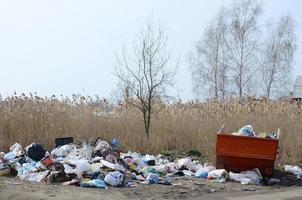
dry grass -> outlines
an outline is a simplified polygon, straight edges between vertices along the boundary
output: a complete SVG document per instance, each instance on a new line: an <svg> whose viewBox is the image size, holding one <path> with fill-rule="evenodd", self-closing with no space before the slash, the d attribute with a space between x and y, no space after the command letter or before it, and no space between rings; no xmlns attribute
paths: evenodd
<svg viewBox="0 0 302 200"><path fill-rule="evenodd" d="M215 134L222 124L226 125L227 131L231 132L246 124L252 124L257 131L274 131L279 127L282 133L280 141L279 161L302 164L302 110L296 103L292 103L286 100L274 102L247 100L244 105L239 104L237 100L230 100L223 102L211 102L201 103L193 102L184 104L178 103L167 105L158 105L160 112L154 115L151 129L150 141L146 140L140 114L135 109L125 106L112 106L107 102L101 99L97 105L89 98L75 96L71 99L65 98L59 101L55 98L42 98L31 95L26 95L8 97L0 102L0 150L5 150L16 141L24 145L28 144L34 141L42 143L48 148L52 148L56 137L72 136L77 140L90 140L99 137L109 140L113 137L118 137L125 149L146 152L160 152L164 150L188 150L195 149L212 159L214 158L215 144Z"/></svg>

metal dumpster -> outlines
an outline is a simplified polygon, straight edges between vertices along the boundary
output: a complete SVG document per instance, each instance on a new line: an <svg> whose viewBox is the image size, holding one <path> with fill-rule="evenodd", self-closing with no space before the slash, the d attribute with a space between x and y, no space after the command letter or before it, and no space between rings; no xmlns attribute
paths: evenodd
<svg viewBox="0 0 302 200"><path fill-rule="evenodd" d="M274 163L276 159L278 144L278 139L273 139L253 137L242 136L227 134L217 134L216 151L216 167L219 169L225 169L230 171L236 172L258 168L263 176L271 176L273 172L274 167Z"/></svg>

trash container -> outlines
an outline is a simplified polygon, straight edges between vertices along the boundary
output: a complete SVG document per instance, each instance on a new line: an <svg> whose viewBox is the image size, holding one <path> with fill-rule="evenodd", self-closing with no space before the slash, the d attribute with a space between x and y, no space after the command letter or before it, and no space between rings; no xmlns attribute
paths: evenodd
<svg viewBox="0 0 302 200"><path fill-rule="evenodd" d="M258 168L263 176L271 176L273 172L274 167L274 163L276 159L278 144L278 139L274 139L253 137L242 136L227 134L217 134L216 149L216 165L217 169L225 169L229 171L236 172Z"/></svg>
<svg viewBox="0 0 302 200"><path fill-rule="evenodd" d="M63 138L56 138L55 140L55 144L56 148L60 146L62 146L68 144L73 143L74 140L73 137L65 137Z"/></svg>

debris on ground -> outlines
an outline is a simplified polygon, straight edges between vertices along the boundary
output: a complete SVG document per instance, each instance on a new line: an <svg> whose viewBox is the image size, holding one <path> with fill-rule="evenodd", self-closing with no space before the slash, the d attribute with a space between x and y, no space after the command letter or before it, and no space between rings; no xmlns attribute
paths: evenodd
<svg viewBox="0 0 302 200"><path fill-rule="evenodd" d="M72 185L84 187L91 187L105 189L112 187L135 187L139 184L151 184L176 185L180 183L173 183L173 179L177 179L194 178L208 180L214 183L223 183L227 181L239 182L243 184L253 184L257 185L262 183L262 177L258 170L246 171L239 173L228 172L224 169L218 169L206 163L201 163L197 160L188 157L177 159L172 159L162 154L156 155L147 154L143 155L137 152L121 152L118 141L115 137L110 143L106 141L99 139L92 145L84 142L81 146L72 143L59 146L49 151L45 150L41 144L33 143L24 149L20 144L16 143L10 147L10 151L6 153L0 152L0 176L14 175L18 179L36 182L60 183L63 185ZM285 170L293 173L300 177L301 175L301 168L294 166L286 166ZM277 179L270 179L268 184L276 184L281 181Z"/></svg>
<svg viewBox="0 0 302 200"><path fill-rule="evenodd" d="M248 171L244 171L240 173L236 173L230 172L229 175L230 180L232 180L236 182L238 182L245 185L248 184L252 184L257 185L261 184L262 177L258 169L253 169L255 170ZM270 180L271 185L273 181L276 181L274 180Z"/></svg>
<svg viewBox="0 0 302 200"><path fill-rule="evenodd" d="M296 175L298 179L302 179L302 168L301 168L298 166L288 165L283 166L285 167L285 171L288 172L292 173Z"/></svg>

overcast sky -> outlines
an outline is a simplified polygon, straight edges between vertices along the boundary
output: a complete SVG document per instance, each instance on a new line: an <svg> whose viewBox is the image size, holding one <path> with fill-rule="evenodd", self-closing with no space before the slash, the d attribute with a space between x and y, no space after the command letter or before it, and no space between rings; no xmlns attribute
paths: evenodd
<svg viewBox="0 0 302 200"><path fill-rule="evenodd" d="M176 81L176 90L172 93L184 99L193 98L191 77L186 57L192 49L194 44L200 37L206 24L217 12L222 5L227 5L231 2L227 0L111 0L104 1L98 0L81 1L72 0L18 0L0 0L0 95L11 95L15 91L19 93L37 92L41 96L48 95L70 95L74 93L79 93L85 95L92 95L97 94L108 98L116 88L117 80L113 75L114 52L118 50L124 40L131 41L139 25L143 23L148 16L155 16L164 20L167 25L170 42L171 55L175 58L180 58L180 64ZM291 14L297 23L296 36L297 34L298 49L296 53L294 69L294 76L302 73L302 0L263 0L264 19L276 19L283 14Z"/></svg>

